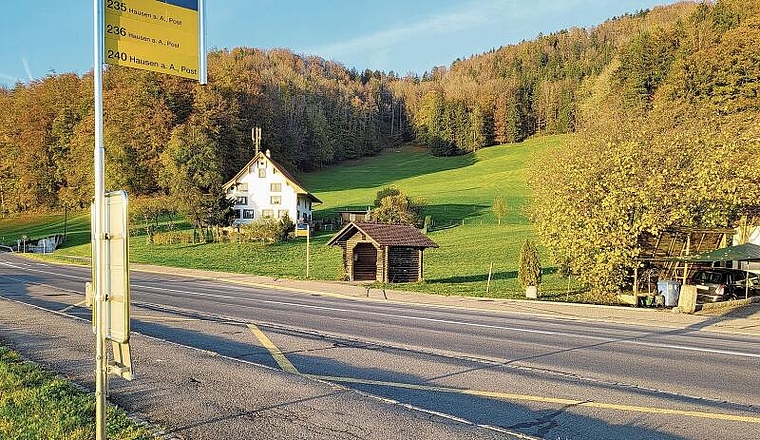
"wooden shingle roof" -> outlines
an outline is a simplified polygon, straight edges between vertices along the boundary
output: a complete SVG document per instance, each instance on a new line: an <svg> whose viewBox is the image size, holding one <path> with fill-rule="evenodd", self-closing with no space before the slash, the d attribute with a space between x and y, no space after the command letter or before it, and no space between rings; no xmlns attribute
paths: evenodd
<svg viewBox="0 0 760 440"><path fill-rule="evenodd" d="M380 246L392 246L422 248L438 248L439 246L413 226L405 225L397 225L373 223L359 223L351 222L339 231L327 244L330 245L336 245L347 240L358 231L366 235L368 239Z"/></svg>

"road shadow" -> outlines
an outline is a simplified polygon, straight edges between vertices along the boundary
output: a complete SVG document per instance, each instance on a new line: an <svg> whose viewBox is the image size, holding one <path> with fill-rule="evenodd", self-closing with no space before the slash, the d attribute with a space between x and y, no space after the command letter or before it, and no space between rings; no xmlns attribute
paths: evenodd
<svg viewBox="0 0 760 440"><path fill-rule="evenodd" d="M538 404L530 406L506 400L464 394L452 387L450 392L440 391L441 381L445 376L427 377L375 367L359 366L318 355L325 351L352 348L392 354L398 356L413 354L415 358L424 357L433 359L449 368L458 368L471 371L475 370L461 365L475 362L367 343L330 338L326 341L321 336L268 327L267 332L271 335L291 335L329 343L324 347L316 350L288 351L283 352L294 365L299 366L301 373L365 379L375 383L353 383L348 380L342 382L338 379L334 381L348 387L410 405L463 418L478 425L497 427L543 438L557 439L562 438L607 439L617 438L678 439L683 437L662 432L665 424L643 419L631 424L612 424L605 421L573 412L575 405ZM510 374L517 376L516 382L521 383L527 380L548 380L543 372L521 368L509 369ZM555 376L548 379L556 385L574 382L572 378ZM609 384L594 384L602 388L620 390ZM476 369L500 369L499 365L481 366ZM641 392L642 396L663 396L655 392ZM416 386L434 388L437 390L409 389ZM408 384L412 387L396 387L390 383ZM547 405L552 409L536 409Z"/></svg>
<svg viewBox="0 0 760 440"><path fill-rule="evenodd" d="M757 319L757 322L748 326L753 327L760 326L760 303L752 303L750 304L720 311L716 311L719 315L713 316L704 314L697 312L695 316L711 316L699 322L690 325L682 329L673 330L666 333L677 335L685 335L691 333L707 330L711 327L720 327L720 326L734 320L752 318Z"/></svg>
<svg viewBox="0 0 760 440"><path fill-rule="evenodd" d="M37 292L32 294L29 289L29 285L44 287L46 279L40 276L23 274L15 274L11 276L5 276L0 273L0 294L7 298L35 305L35 306L54 311L60 311L84 299L84 293L74 292L48 288L48 293Z"/></svg>
<svg viewBox="0 0 760 440"><path fill-rule="evenodd" d="M344 386L407 404L464 418L477 424L494 426L544 438L577 438L578 432L565 429L574 426L582 426L585 439L631 438L676 439L680 438L663 433L643 422L632 425L614 425L602 420L574 413L572 405L551 409L538 409L514 402L452 393L407 389L378 385L337 382ZM305 351L283 351L284 355L304 374L366 378L379 381L435 386L447 376L426 377L380 368L359 366L317 355L326 351L338 349L353 349L410 354L436 358L436 362L462 364L462 360L350 340L329 338L316 334L260 325L269 336L281 335L292 336L328 343L326 347ZM189 311L175 311L170 314L177 318L200 319L206 324L214 324L216 333L209 333L192 328L183 328L177 323L152 322L137 318L132 320L132 329L141 334L180 344L277 369L281 368L267 350L257 344L251 335L244 341L235 340L235 335L248 334L249 330L244 323L222 317L210 317ZM169 428L168 432L182 433L202 426L257 415L268 408L258 408L199 420L192 424ZM569 379L560 377L546 377L539 372L517 368L508 371L524 380L548 380L557 384L566 384ZM469 368L458 365L459 373L502 368L497 365L484 366L473 364ZM136 313L145 310L162 310L161 308L137 306ZM635 392L644 396L663 395L642 390ZM618 389L611 385L597 384L601 388ZM276 406L281 407L302 402L294 401ZM317 399L328 396L318 396L307 400Z"/></svg>
<svg viewBox="0 0 760 440"><path fill-rule="evenodd" d="M659 432L667 427L653 418L642 417L628 423L616 424L578 413L575 405L546 404L547 408L540 408L540 404L524 405L510 401L446 392L407 389L375 384L357 384L341 383L348 387L408 404L461 417L478 424L497 426L547 438L582 438L587 439L627 438L676 439L681 437ZM405 373L377 367L370 367L317 356L315 351L284 351L287 358L305 373L347 376L393 382L435 386L442 381L471 372L510 367L509 373L517 376L517 383L530 379L545 381L551 384L578 385L578 380L572 377L550 376L540 371L511 367L518 362L590 348L596 348L622 341L645 339L649 334L660 336L669 332L653 332L590 344L585 344L514 359L499 365L485 365L441 356L435 358L456 367L454 372L444 375L422 375ZM133 330L145 335L246 361L250 361L279 368L268 352L250 339L246 341L237 340L235 336L248 331L243 322L222 317L214 317L190 311L175 311L170 314L175 317L197 319L210 327L201 330L181 327L177 324L157 322L137 318L132 321ZM325 350L340 348L350 348L398 353L413 353L425 356L433 356L428 353L412 351L294 331L264 326L269 333L281 333L330 342ZM665 398L669 401L725 409L727 405L684 396L634 388L624 390L638 398L652 397ZM198 420L184 429L192 428L258 413L260 409L250 411L242 410L226 415ZM620 385L599 383L594 385L600 389L620 391ZM749 311L737 311L714 319L728 319L727 315L746 317ZM704 327L695 324L679 332L698 331ZM33 350L50 341L39 340L28 347ZM161 311L165 309L146 306L148 311ZM61 305L59 301L45 299L57 307Z"/></svg>
<svg viewBox="0 0 760 440"><path fill-rule="evenodd" d="M537 409L514 402L452 393L407 389L379 385L343 382L337 381L341 385L408 404L464 418L477 424L496 426L546 438L577 438L579 432L565 429L574 426L582 426L584 439L632 438L675 439L681 438L657 430L661 425L649 426L652 421L642 421L634 425L616 425L572 412L573 405L567 405L558 409ZM344 339L326 338L321 335L260 325L261 329L271 336L278 335L293 336L327 343L327 346L315 350L299 351L284 350L283 354L304 374L365 378L377 381L434 386L448 376L424 377L381 368L357 366L318 355L326 351L338 349L358 349L382 352L407 353L412 351ZM225 336L209 334L162 323L138 322L132 326L141 333L156 336L169 341L191 345L199 349L213 351L222 355L254 362L276 368L280 368L266 350L256 346L254 342L236 342ZM519 377L518 381L531 380L541 380L566 385L574 380L557 376L548 378L541 372L519 368L508 370ZM502 368L498 365L485 366L473 363L471 367L460 368L459 373ZM213 322L235 327L241 332L247 332L245 325L230 320L212 318ZM679 403L706 404L702 400L673 395L668 399ZM663 397L662 393L645 390L625 390L643 397ZM619 387L601 383L593 385L601 389L620 391ZM462 363L459 359L431 356L440 362ZM192 317L197 315L185 312L178 316ZM418 356L432 357L427 353L413 352ZM242 413L233 417L246 415Z"/></svg>

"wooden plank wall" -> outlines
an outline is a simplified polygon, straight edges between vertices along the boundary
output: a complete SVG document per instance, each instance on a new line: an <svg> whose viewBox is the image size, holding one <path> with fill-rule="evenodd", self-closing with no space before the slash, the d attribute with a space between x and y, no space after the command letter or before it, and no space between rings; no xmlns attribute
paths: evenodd
<svg viewBox="0 0 760 440"><path fill-rule="evenodd" d="M415 282L419 280L420 264L419 252L416 248L404 247L391 247L389 254L389 267L388 274L389 282L394 283Z"/></svg>

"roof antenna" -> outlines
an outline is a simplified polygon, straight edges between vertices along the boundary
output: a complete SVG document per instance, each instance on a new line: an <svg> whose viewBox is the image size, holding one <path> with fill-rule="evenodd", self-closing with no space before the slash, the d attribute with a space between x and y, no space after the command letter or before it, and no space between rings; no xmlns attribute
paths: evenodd
<svg viewBox="0 0 760 440"><path fill-rule="evenodd" d="M260 147L262 135L262 129L259 127L253 127L251 131L251 134L255 149L255 155L257 155L260 150Z"/></svg>

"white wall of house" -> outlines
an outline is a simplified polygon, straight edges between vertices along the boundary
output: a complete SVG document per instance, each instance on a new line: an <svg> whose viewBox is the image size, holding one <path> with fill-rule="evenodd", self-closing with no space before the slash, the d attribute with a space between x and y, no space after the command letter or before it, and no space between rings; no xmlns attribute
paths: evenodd
<svg viewBox="0 0 760 440"><path fill-rule="evenodd" d="M755 227L746 232L748 236L746 242L755 244L760 245L760 227ZM760 273L760 262L736 262L739 264L734 267L738 267L744 270ZM734 236L734 245L740 244L743 238L741 229L737 227L737 232Z"/></svg>
<svg viewBox="0 0 760 440"><path fill-rule="evenodd" d="M234 209L238 211L239 217L234 224L247 224L265 217L281 218L286 211L293 223L303 220L305 215L307 220L311 220L312 212L311 198L304 194L299 194L295 186L263 155L255 162L250 164L243 174L237 179L237 183L227 190L227 197L236 201Z"/></svg>

